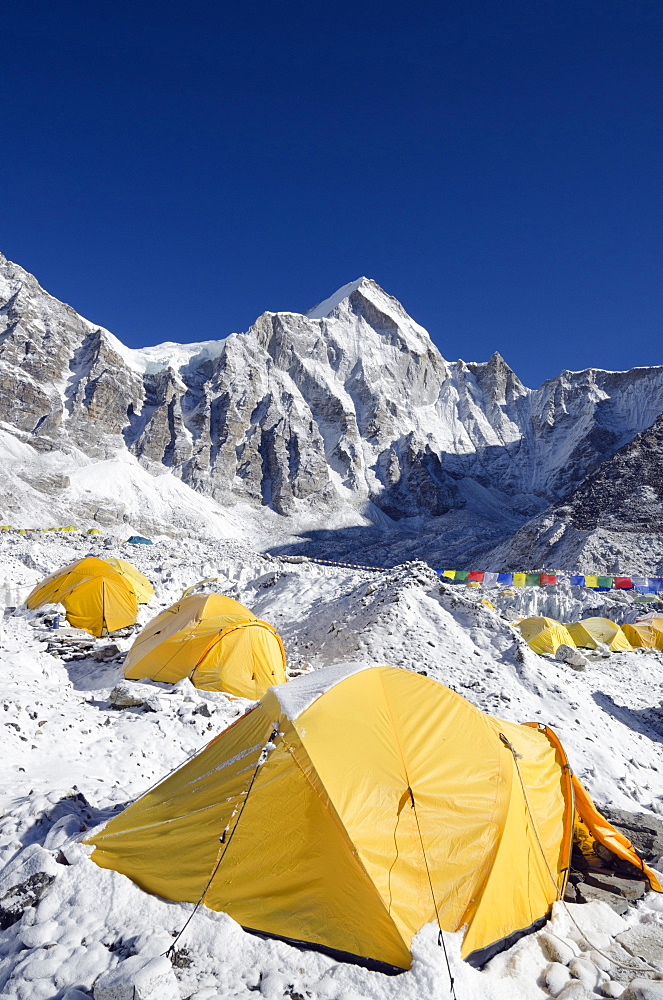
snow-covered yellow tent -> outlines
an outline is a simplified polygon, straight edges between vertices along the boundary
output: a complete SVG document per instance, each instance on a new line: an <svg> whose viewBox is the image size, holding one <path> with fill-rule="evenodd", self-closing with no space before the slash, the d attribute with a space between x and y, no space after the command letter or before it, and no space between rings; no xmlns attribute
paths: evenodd
<svg viewBox="0 0 663 1000"><path fill-rule="evenodd" d="M653 620L634 623L636 624L626 624L622 626L622 631L633 648L650 648L663 649L663 626L657 627Z"/></svg>
<svg viewBox="0 0 663 1000"><path fill-rule="evenodd" d="M104 560L122 576L128 579L134 589L138 603L143 604L149 603L154 594L154 590L149 580L137 569L129 562L123 559L117 558L105 558Z"/></svg>
<svg viewBox="0 0 663 1000"><path fill-rule="evenodd" d="M554 654L560 645L565 644L575 649L575 642L566 627L557 621L543 616L537 616L524 619L518 623L518 627L524 639L534 651L540 654Z"/></svg>
<svg viewBox="0 0 663 1000"><path fill-rule="evenodd" d="M591 617L576 623L566 623L566 628L577 646L585 648L595 649L598 642L607 644L612 652L625 651L631 651L633 647L624 634L620 626L608 619L600 617Z"/></svg>
<svg viewBox="0 0 663 1000"><path fill-rule="evenodd" d="M88 842L94 843L93 861L131 877L144 890L175 901L203 902L212 909L225 911L247 929L331 952L336 956L408 969L412 935L432 920L447 932L466 927L461 954L476 966L544 922L554 901L563 894L569 866L576 812L571 771L556 735L542 725L524 726L494 718L433 679L398 668L353 664L319 670L269 690L257 704L195 757L111 821ZM597 812L585 792L588 828L617 855L642 865L625 841ZM652 888L660 888L650 872Z"/></svg>
<svg viewBox="0 0 663 1000"><path fill-rule="evenodd" d="M93 557L87 557L70 564L55 572L43 580L35 587L26 600L27 607L33 609L49 603L61 603L65 608L67 619L72 626L81 628L98 637L107 632L112 632L136 623L138 610L136 596L130 581L119 574L104 560Z"/></svg>
<svg viewBox="0 0 663 1000"><path fill-rule="evenodd" d="M259 698L271 685L285 682L285 654L280 637L271 625L258 619L251 611L233 599L215 593L188 595L153 619L138 635L125 660L125 677L132 679L150 678L158 681L174 683L188 676L196 687L207 690L220 690L245 698Z"/></svg>

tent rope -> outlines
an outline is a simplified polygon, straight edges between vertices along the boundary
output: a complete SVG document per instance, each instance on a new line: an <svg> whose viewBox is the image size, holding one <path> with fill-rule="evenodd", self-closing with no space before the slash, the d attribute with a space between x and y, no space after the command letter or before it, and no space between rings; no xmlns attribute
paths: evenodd
<svg viewBox="0 0 663 1000"><path fill-rule="evenodd" d="M504 734L500 732L499 737L503 744L511 751L523 794L525 805L531 821L537 843L549 875L556 891L557 899L561 904L565 912L581 936L590 948L606 959L614 966L621 969L634 972L644 972L650 969L652 973L659 973L660 971L641 958L645 968L621 963L611 955L606 953L593 943L579 925L570 911L551 869L543 847L530 805L522 775L518 761L523 755L517 752L512 744Z"/></svg>
<svg viewBox="0 0 663 1000"><path fill-rule="evenodd" d="M410 785L407 790L409 792L411 805L414 814L427 876L434 907L436 919L438 926L438 946L442 946L448 972L450 984L450 994L454 1000L458 1000L454 985L455 981L452 972L448 954L441 926L439 914L439 906L436 900L429 866L424 844L413 792Z"/></svg>
<svg viewBox="0 0 663 1000"><path fill-rule="evenodd" d="M223 845L220 850L214 867L207 883L193 910L167 950L163 953L165 957L171 958L177 943L202 904L209 890L229 847L240 821L261 766L267 759L269 753L274 747L274 741L279 734L278 724L275 725L258 758L254 771L244 795L244 799L240 808L234 825L228 837L226 837L228 826L223 830L219 842Z"/></svg>

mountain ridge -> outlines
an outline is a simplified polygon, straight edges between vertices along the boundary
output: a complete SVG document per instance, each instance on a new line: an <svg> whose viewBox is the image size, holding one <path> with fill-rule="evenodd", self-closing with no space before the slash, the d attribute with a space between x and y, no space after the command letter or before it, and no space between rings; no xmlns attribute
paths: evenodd
<svg viewBox="0 0 663 1000"><path fill-rule="evenodd" d="M520 527L566 497L618 451L653 424L663 409L663 366L611 373L598 369L563 373L534 390L525 386L497 351L486 362L448 362L399 302L366 277L349 283L306 313L264 312L247 331L193 344L165 344L134 350L45 292L32 275L0 255L0 421L40 455L82 453L89 461L135 461L151 476L168 473L227 513L238 504L279 514L289 536L335 524L365 528L375 523L403 540L421 520L421 535L440 536L436 549L445 562L489 557L494 549L502 551Z"/></svg>

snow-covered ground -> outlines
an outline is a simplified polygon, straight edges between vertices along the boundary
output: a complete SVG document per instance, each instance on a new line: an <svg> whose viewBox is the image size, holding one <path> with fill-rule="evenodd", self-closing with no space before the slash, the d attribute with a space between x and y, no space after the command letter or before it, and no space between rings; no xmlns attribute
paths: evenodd
<svg viewBox="0 0 663 1000"><path fill-rule="evenodd" d="M598 803L663 816L663 653L643 651L594 659L583 673L532 653L508 621L532 612L570 619L604 611L626 620L638 610L629 597L543 590L514 598L446 584L420 562L375 574L262 556L231 539L182 538L135 547L104 536L52 535L29 537L5 535L0 538L0 602L7 606L0 633L0 751L4 776L0 799L0 895L36 870L54 877L40 901L0 935L0 995L19 1000L80 1000L91 995L99 977L131 958L135 967L164 953L193 908L147 895L121 874L97 868L77 840L171 771L246 710L246 701L194 689L187 680L177 685L130 684L147 705L121 709L111 705L110 693L122 677L122 657L102 658L112 641L125 651L132 638L95 640L73 660L46 651L56 633L41 626L38 614L17 607L38 579L87 552L128 558L153 581L157 598L141 612L141 624L181 596L184 588L205 578L218 577L217 587L275 625L283 637L291 676L337 663L362 660L422 671L457 690L480 708L515 721L545 721L561 736L573 767ZM319 1000L412 1000L450 995L445 961L432 924L413 941L413 969L393 978L246 934L230 917L202 907L178 943L178 964L156 961L144 975L163 976L157 997L205 1000L251 996ZM447 936L459 1000L531 1000L556 994L570 976L563 961L551 968L550 942L539 933L524 939L479 972L458 960L459 936ZM629 927L658 927L663 942L663 905L651 892L622 919L601 903L568 907L594 944L605 952ZM575 952L592 950L557 903L551 928ZM612 976L625 982L635 974L615 968L595 975L595 988ZM576 977L590 990L591 968L571 961ZM488 595L498 610L477 603ZM605 958L589 955L595 971ZM622 948L624 964L635 964Z"/></svg>

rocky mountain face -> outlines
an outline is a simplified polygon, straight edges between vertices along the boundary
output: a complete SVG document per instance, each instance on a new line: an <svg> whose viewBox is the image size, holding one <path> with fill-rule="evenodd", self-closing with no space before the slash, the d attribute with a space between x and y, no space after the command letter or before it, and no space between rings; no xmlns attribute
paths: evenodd
<svg viewBox="0 0 663 1000"><path fill-rule="evenodd" d="M530 521L492 555L499 561L513 565L522 564L523 559L539 564L566 566L600 564L610 573L631 567L635 571L658 575L663 574L663 478L661 474L663 454L663 413L650 427L621 448L601 465L562 501L552 505L546 512Z"/></svg>
<svg viewBox="0 0 663 1000"><path fill-rule="evenodd" d="M505 545L524 523L557 504L655 422L663 410L663 366L618 373L599 371L565 372L533 391L524 386L498 353L484 363L446 362L425 332L392 297L367 278L349 284L307 314L264 313L247 332L199 344L167 344L135 351L46 293L29 273L0 256L0 419L5 430L41 455L82 454L89 463L129 458L155 477L169 474L225 510L241 503L285 517L291 536L302 525L322 530L341 521L351 526L374 525L395 539L433 538L446 563L489 558L492 549Z"/></svg>

